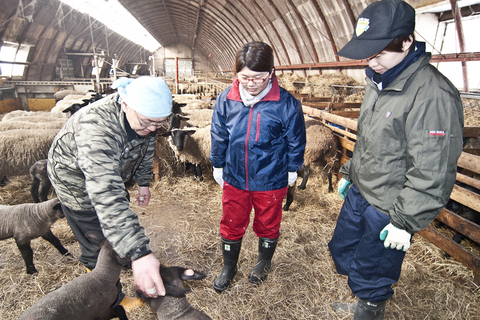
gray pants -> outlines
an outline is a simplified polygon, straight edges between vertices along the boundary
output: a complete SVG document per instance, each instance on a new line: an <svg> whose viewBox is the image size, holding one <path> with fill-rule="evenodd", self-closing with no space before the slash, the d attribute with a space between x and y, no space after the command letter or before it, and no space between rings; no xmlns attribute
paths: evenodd
<svg viewBox="0 0 480 320"><path fill-rule="evenodd" d="M91 270L95 267L100 249L99 245L91 242L86 238L85 234L90 231L99 232L103 234L98 217L95 211L81 211L73 210L61 204L65 216L75 237L80 245L81 253L79 259L85 266L87 268Z"/></svg>
<svg viewBox="0 0 480 320"><path fill-rule="evenodd" d="M103 234L98 217L95 211L81 211L73 210L61 204L63 212L79 244L81 251L81 255L78 260L83 263L88 270L93 270L96 265L100 249L99 245L91 242L86 238L85 234L90 231L99 232ZM119 280L117 283L117 287L119 294L115 303L115 305L120 303L125 295L122 292L122 286Z"/></svg>

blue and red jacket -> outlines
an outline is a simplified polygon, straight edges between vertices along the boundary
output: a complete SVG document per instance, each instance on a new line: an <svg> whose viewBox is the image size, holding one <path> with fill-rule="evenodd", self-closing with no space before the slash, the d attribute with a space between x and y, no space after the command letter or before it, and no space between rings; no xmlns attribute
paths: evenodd
<svg viewBox="0 0 480 320"><path fill-rule="evenodd" d="M277 78L273 76L272 81L272 87L269 93L260 101L251 107L244 106L240 96L238 79L234 80L233 84L222 92L217 98L212 119L211 132L211 150L210 159L213 166L219 168L223 168L223 178L225 182L239 189L253 191L268 191L281 189L288 185L288 172L294 172L301 169L304 161L304 154L306 141L305 124L301 103L291 94L279 86Z"/></svg>

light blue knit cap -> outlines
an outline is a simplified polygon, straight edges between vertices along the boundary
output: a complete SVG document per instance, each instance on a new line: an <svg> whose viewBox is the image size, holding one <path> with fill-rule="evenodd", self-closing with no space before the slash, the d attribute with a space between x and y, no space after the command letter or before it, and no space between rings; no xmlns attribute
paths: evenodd
<svg viewBox="0 0 480 320"><path fill-rule="evenodd" d="M117 89L123 101L131 108L135 111L144 116L154 118L159 118L169 116L171 112L172 104L172 93L164 80L158 77L145 76L134 79L122 77L114 81L111 86L113 89Z"/></svg>

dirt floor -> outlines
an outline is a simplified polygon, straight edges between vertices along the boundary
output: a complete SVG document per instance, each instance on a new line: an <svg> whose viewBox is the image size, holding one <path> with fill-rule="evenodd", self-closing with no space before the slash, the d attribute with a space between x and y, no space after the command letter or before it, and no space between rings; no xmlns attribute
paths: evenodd
<svg viewBox="0 0 480 320"><path fill-rule="evenodd" d="M188 174L171 174L151 186L153 197L148 207L138 207L134 202L130 206L137 213L150 238L155 254L163 264L190 267L208 274L206 280L184 283L185 287L192 288L187 297L191 304L216 319L264 319L351 319L351 314L336 315L331 306L334 301L354 302L355 298L348 287L346 277L336 274L327 246L333 232L342 201L336 193L327 193L326 179L317 170L310 179L306 190L296 192L296 198L289 211L284 213L279 243L273 261L272 271L264 285L256 286L249 283L247 277L255 263L257 254L257 238L249 227L244 238L239 264L239 269L232 288L223 294L216 293L211 285L222 267L219 228L221 213L221 189L207 172L202 183ZM394 286L395 294L387 303L386 319L480 319L480 289L474 282L474 276L472 272L454 260L444 258L443 252L420 236L414 235L412 248L407 252L399 282ZM48 243L42 239L33 239L34 261L39 273L34 275L26 275L23 261L13 239L0 241L0 319L7 320L16 319L40 298L87 271L76 259L63 257ZM11 205L30 201L28 176L12 177L6 187L0 187L0 204ZM53 231L76 258L79 254L78 245L65 220L61 219L53 227ZM146 306L142 306L128 313L129 319L154 320L157 316ZM130 296L135 295L131 272L127 270L120 275L126 294ZM478 253L478 245L466 240L463 245ZM131 194L134 200L137 191L132 187Z"/></svg>

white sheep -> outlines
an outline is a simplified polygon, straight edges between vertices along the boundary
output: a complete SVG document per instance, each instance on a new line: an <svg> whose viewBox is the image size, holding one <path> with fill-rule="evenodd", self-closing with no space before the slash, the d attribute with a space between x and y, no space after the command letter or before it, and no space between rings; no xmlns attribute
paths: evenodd
<svg viewBox="0 0 480 320"><path fill-rule="evenodd" d="M87 91L69 90L62 90L55 93L54 92L54 97L56 101L59 101L65 98L66 96L71 95L79 95L83 96L87 94L89 92Z"/></svg>
<svg viewBox="0 0 480 320"><path fill-rule="evenodd" d="M96 266L91 272L82 275L43 297L21 315L19 320L39 320L43 319L54 320L106 320L118 317L121 320L128 320L124 308L119 304L115 304L118 294L117 283L119 279L122 266L119 262L119 257L114 251L109 243L101 234L91 232L86 235L89 240L95 243L99 243L101 247Z"/></svg>
<svg viewBox="0 0 480 320"><path fill-rule="evenodd" d="M184 112L180 113L172 113L170 116L169 126L169 130L176 128L193 127L201 128L206 126L211 125L212 118L213 114L213 109L189 109Z"/></svg>
<svg viewBox="0 0 480 320"><path fill-rule="evenodd" d="M33 263L33 252L30 245L31 240L38 237L41 237L48 241L63 255L68 255L68 250L63 247L59 239L51 232L51 226L60 218L64 217L62 209L59 200L55 198L42 203L29 203L10 206L0 205L0 240L14 238L24 260L26 265L26 270L28 274L33 274L37 271Z"/></svg>
<svg viewBox="0 0 480 320"><path fill-rule="evenodd" d="M211 104L203 100L195 99L191 100L185 100L184 103L186 103L186 106L182 108L184 112L186 110L197 109L211 109L213 108Z"/></svg>
<svg viewBox="0 0 480 320"><path fill-rule="evenodd" d="M6 176L27 175L31 166L37 161L42 159L46 159L48 155L48 151L54 138L59 131L59 129L45 129L31 130L15 129L17 130L0 131L0 177Z"/></svg>
<svg viewBox="0 0 480 320"><path fill-rule="evenodd" d="M189 118L186 122L186 126L202 128L211 125L213 113L213 109L189 109L185 110L184 115Z"/></svg>
<svg viewBox="0 0 480 320"><path fill-rule="evenodd" d="M299 171L299 175L304 178L298 188L302 190L306 188L306 184L310 175L310 169L311 165L315 164L327 170L328 186L328 192L333 192L332 181L332 169L337 159L336 155L337 151L337 144L335 136L332 131L320 121L308 117L305 119L306 133L306 142L303 168ZM294 197L295 186L289 186L287 196L287 200L283 208L284 211L288 211Z"/></svg>
<svg viewBox="0 0 480 320"><path fill-rule="evenodd" d="M14 119L10 120L12 121L0 122L0 131L5 131L19 129L37 130L46 129L61 129L65 123L65 120L52 121L44 122L17 121Z"/></svg>
<svg viewBox="0 0 480 320"><path fill-rule="evenodd" d="M202 128L191 128L173 129L167 133L169 136L168 141L176 156L181 162L194 164L195 169L195 175L202 180L202 172L201 165L209 163L208 158L209 159L211 147L211 135L210 137L211 126L209 125Z"/></svg>
<svg viewBox="0 0 480 320"><path fill-rule="evenodd" d="M77 111L83 107L104 97L102 94L93 92L88 92L84 94L68 94L64 96L61 100L57 100L56 105L52 108L50 112L54 114L59 113L69 114L69 116L73 115Z"/></svg>
<svg viewBox="0 0 480 320"><path fill-rule="evenodd" d="M66 121L68 117L67 115L59 113L55 114L52 114L48 111L34 111L16 110L8 113L2 118L1 122L14 121L39 122L46 122L63 120Z"/></svg>
<svg viewBox="0 0 480 320"><path fill-rule="evenodd" d="M144 298L149 306L157 313L158 320L169 320L173 319L180 320L211 320L211 318L203 312L192 307L185 297L187 290L183 289L182 280L200 280L205 278L206 274L194 270L176 266L172 267L168 267L160 266L160 272L166 291L166 295L155 298Z"/></svg>

